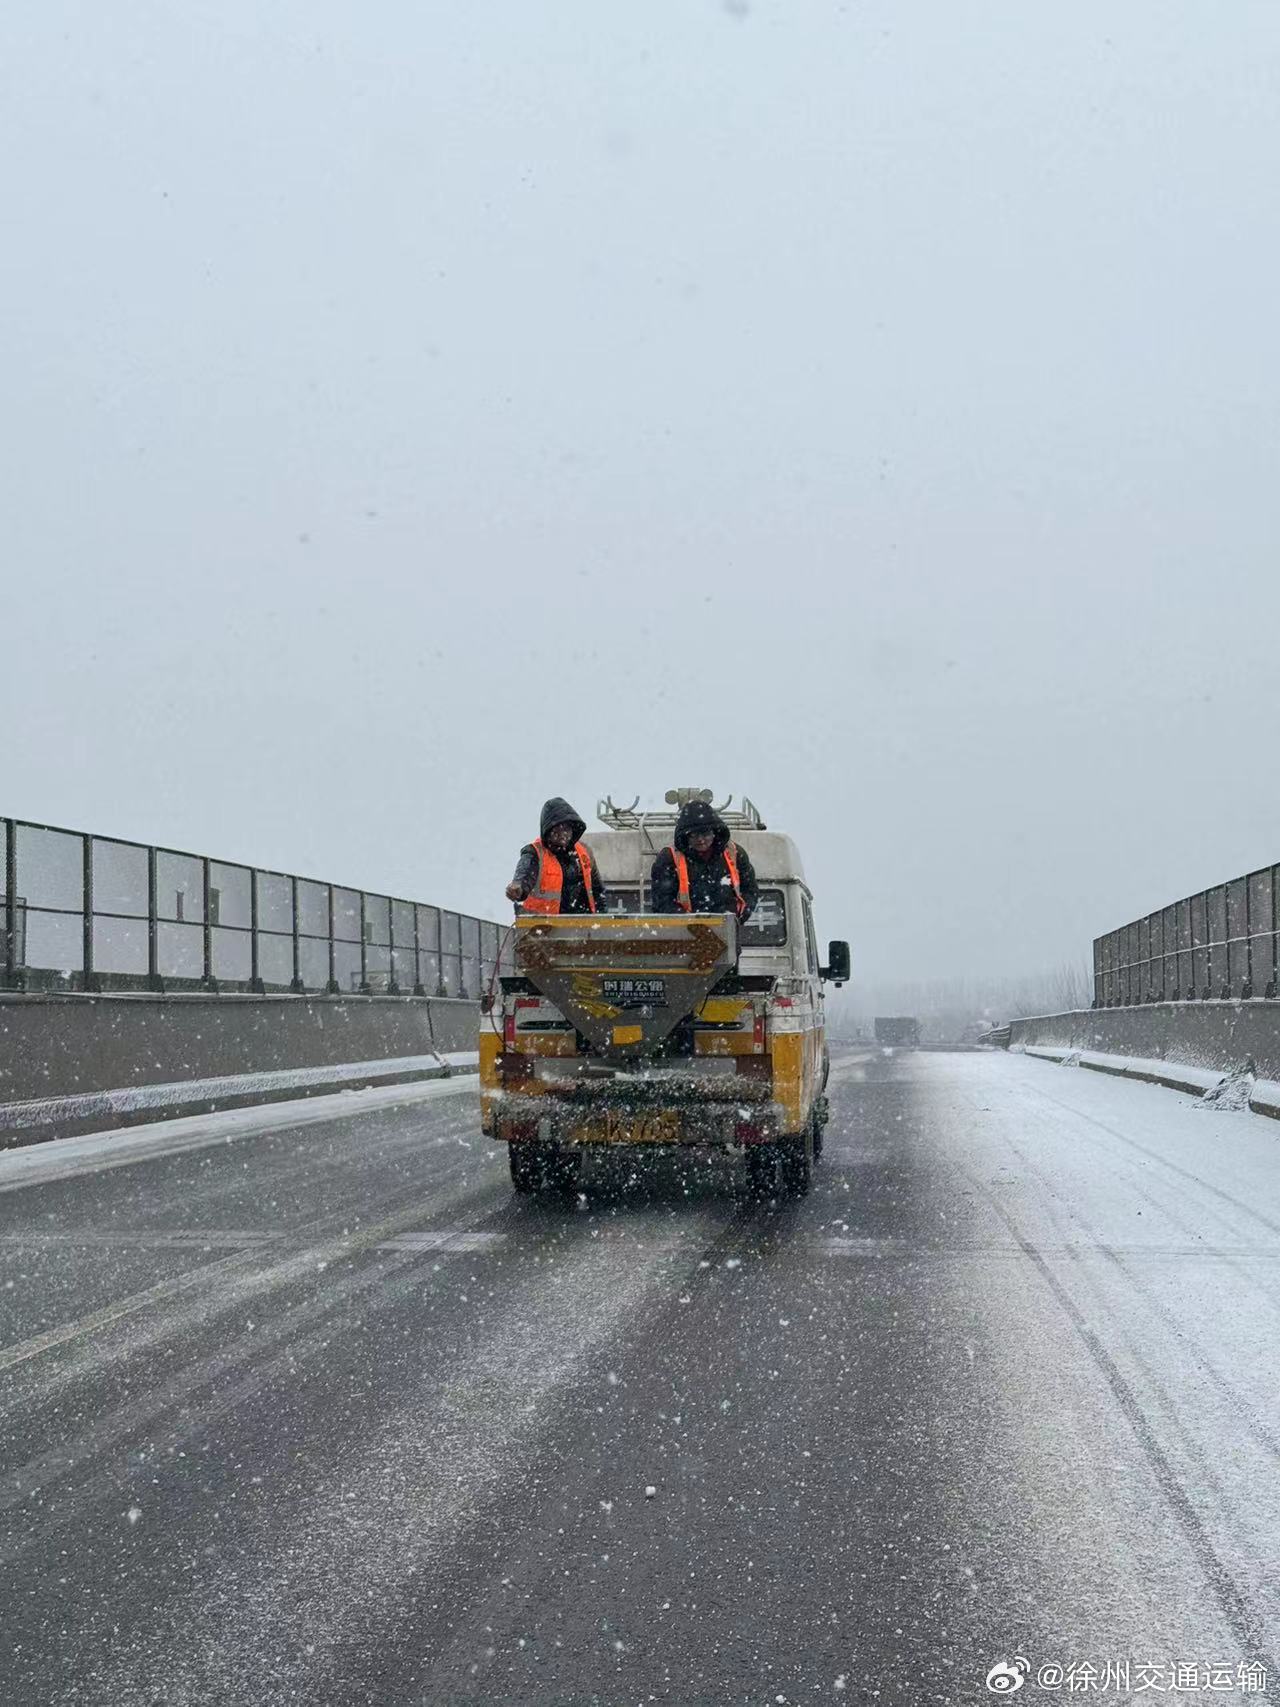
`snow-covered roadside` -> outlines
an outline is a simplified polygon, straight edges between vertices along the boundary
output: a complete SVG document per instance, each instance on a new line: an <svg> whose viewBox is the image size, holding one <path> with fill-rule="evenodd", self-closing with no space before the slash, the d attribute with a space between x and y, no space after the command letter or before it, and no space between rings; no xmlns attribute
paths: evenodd
<svg viewBox="0 0 1280 1707"><path fill-rule="evenodd" d="M439 1059L453 1071L478 1071L479 1057L478 1051L459 1051L440 1054Z"/></svg>
<svg viewBox="0 0 1280 1707"><path fill-rule="evenodd" d="M329 1087L336 1091L400 1079L445 1076L449 1069L464 1070L475 1065L475 1055L442 1056L436 1053L304 1068L294 1068L122 1087L35 1100L0 1103L0 1134L61 1122L130 1117L151 1110L158 1113L200 1103L221 1103Z"/></svg>
<svg viewBox="0 0 1280 1707"><path fill-rule="evenodd" d="M474 1077L458 1076L321 1095L101 1131L0 1152L0 1194L32 1185L278 1131L475 1091Z"/></svg>
<svg viewBox="0 0 1280 1707"><path fill-rule="evenodd" d="M1195 1067L1161 1059L1090 1051L1047 1045L1014 1045L1010 1052L1059 1065L1083 1068L1115 1076L1140 1080L1197 1097L1228 1108L1245 1107L1256 1113L1280 1119L1280 1081L1248 1078L1247 1094L1238 1100L1217 1095L1233 1081L1249 1076L1217 1069Z"/></svg>

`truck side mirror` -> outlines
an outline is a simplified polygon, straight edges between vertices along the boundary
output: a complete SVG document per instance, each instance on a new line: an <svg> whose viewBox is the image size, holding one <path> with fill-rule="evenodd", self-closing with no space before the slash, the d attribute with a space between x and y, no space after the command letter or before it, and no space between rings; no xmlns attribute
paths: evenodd
<svg viewBox="0 0 1280 1707"><path fill-rule="evenodd" d="M851 956L849 943L841 941L830 941L829 946L829 964L821 969L820 975L823 980L833 981L839 986L849 981L851 973Z"/></svg>

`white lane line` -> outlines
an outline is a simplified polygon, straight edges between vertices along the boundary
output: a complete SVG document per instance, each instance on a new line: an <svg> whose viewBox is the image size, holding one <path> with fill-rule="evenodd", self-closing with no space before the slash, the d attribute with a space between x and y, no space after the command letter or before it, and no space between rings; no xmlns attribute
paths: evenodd
<svg viewBox="0 0 1280 1707"><path fill-rule="evenodd" d="M186 1229L171 1230L103 1231L86 1229L59 1233L24 1233L0 1235L0 1250L107 1248L225 1250L251 1250L288 1238L289 1229L249 1231ZM499 1232L481 1232L455 1227L415 1230L377 1244L377 1251L438 1251L472 1253L493 1249L505 1243L509 1235Z"/></svg>
<svg viewBox="0 0 1280 1707"><path fill-rule="evenodd" d="M863 1237L825 1237L805 1241L811 1246L830 1256L851 1257L875 1257L908 1254L913 1248L905 1241L898 1239Z"/></svg>
<svg viewBox="0 0 1280 1707"><path fill-rule="evenodd" d="M75 1320L56 1326L26 1340L0 1350L0 1371L6 1370L56 1348L96 1334L122 1320L154 1306L168 1303L194 1288L211 1286L236 1264L237 1257L233 1254L212 1265L200 1265L194 1270L160 1282L144 1290L113 1302Z"/></svg>
<svg viewBox="0 0 1280 1707"><path fill-rule="evenodd" d="M95 1248L101 1247L155 1249L171 1248L205 1250L222 1249L236 1250L254 1248L284 1236L283 1231L250 1231L213 1229L143 1230L108 1230L81 1229L62 1232L25 1232L0 1234L0 1249L9 1248L20 1250Z"/></svg>
<svg viewBox="0 0 1280 1707"><path fill-rule="evenodd" d="M495 1249L507 1242L508 1234L444 1229L409 1233L380 1244L377 1248L382 1251L417 1252L439 1252L443 1254L471 1254Z"/></svg>
<svg viewBox="0 0 1280 1707"><path fill-rule="evenodd" d="M249 1251L288 1239L289 1229L250 1231L181 1229L170 1231L92 1231L0 1235L0 1250L114 1248ZM1024 1249L1011 1243L917 1242L896 1238L829 1236L800 1236L790 1242L803 1253L845 1258L933 1257L1024 1257ZM1100 1252L1131 1257L1280 1260L1280 1245L1225 1245L1214 1243L1154 1244L1119 1246L1078 1240L1072 1243L1036 1246L1041 1255L1083 1255ZM448 1227L410 1230L369 1247L381 1252L456 1254L482 1254L503 1248L510 1242L510 1233ZM150 1291L137 1297L153 1303L167 1295L162 1291ZM634 1248L635 1233L628 1233L627 1242Z"/></svg>
<svg viewBox="0 0 1280 1707"><path fill-rule="evenodd" d="M338 1093L98 1132L0 1152L0 1193L100 1171L291 1128L344 1120L429 1101L476 1093L477 1081L473 1076Z"/></svg>
<svg viewBox="0 0 1280 1707"><path fill-rule="evenodd" d="M57 1446L0 1475L0 1513L6 1512L112 1451L133 1435L148 1436L164 1418L164 1434L170 1451L178 1438L188 1440L283 1373L293 1378L299 1363L314 1351L326 1349L345 1327L343 1312L358 1309L362 1325L375 1312L390 1306L407 1290L421 1287L421 1280L407 1256L382 1268L352 1272L306 1304L292 1309L284 1319L241 1333L221 1352L186 1365L165 1382L148 1382L74 1438L61 1437ZM31 1531L0 1541L0 1571L9 1568L34 1538ZM155 1451L150 1439L141 1449L142 1458ZM83 1492L70 1494L73 1507Z"/></svg>
<svg viewBox="0 0 1280 1707"><path fill-rule="evenodd" d="M323 1273L329 1264L356 1256L365 1250L399 1249L395 1242L423 1212L419 1205L397 1212L370 1227L325 1239L285 1254L271 1249L275 1241L245 1247L210 1264L203 1264L19 1343L0 1349L0 1372L67 1344L96 1335L123 1320L160 1305L167 1305L193 1291L197 1294L196 1312L207 1314L232 1307L236 1301L288 1283L304 1275ZM155 1327L160 1334L177 1331L181 1319L170 1316L161 1318ZM442 1236L460 1241L487 1236L469 1233L464 1229L449 1229ZM252 1254L260 1249L272 1266L256 1269L252 1266ZM456 1247L459 1255L470 1248L461 1241Z"/></svg>
<svg viewBox="0 0 1280 1707"><path fill-rule="evenodd" d="M195 1229L120 1231L77 1230L64 1233L25 1233L0 1235L0 1251L90 1248L178 1249L200 1251L252 1251L288 1239L290 1229L252 1231ZM906 1239L846 1236L801 1236L790 1242L804 1254L843 1258L938 1257L1003 1257L1021 1259L1025 1252L1012 1243L914 1242ZM1132 1257L1280 1260L1280 1245L1224 1245L1216 1243L1156 1244L1117 1246L1078 1240L1069 1244L1037 1246L1041 1254L1080 1255L1103 1252ZM369 1247L381 1252L460 1254L482 1254L503 1248L511 1239L510 1233L448 1227L410 1230ZM137 1296L137 1303L162 1301L168 1294L162 1287ZM633 1232L627 1242L636 1243Z"/></svg>

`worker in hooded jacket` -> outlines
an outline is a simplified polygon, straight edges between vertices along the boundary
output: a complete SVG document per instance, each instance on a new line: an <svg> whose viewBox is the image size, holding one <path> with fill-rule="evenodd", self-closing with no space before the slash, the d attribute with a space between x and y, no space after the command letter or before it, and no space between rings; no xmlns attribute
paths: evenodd
<svg viewBox="0 0 1280 1707"><path fill-rule="evenodd" d="M653 863L651 875L651 906L654 913L735 913L741 922L752 915L759 899L756 875L747 852L732 842L727 826L708 803L694 800L685 804L678 815L672 846L660 850Z"/></svg>
<svg viewBox="0 0 1280 1707"><path fill-rule="evenodd" d="M597 867L581 840L587 826L564 798L552 798L542 808L539 839L522 848L513 878L505 895L516 904L518 914L593 914L604 910L607 898Z"/></svg>

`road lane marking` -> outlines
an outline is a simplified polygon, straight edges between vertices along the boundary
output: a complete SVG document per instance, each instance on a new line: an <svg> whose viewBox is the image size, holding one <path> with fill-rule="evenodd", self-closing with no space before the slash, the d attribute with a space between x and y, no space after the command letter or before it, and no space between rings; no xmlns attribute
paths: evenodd
<svg viewBox="0 0 1280 1707"><path fill-rule="evenodd" d="M864 1256L875 1257L893 1255L910 1254L912 1247L905 1241L898 1239L866 1237L843 1237L833 1236L807 1240L808 1244L828 1255L845 1257Z"/></svg>
<svg viewBox="0 0 1280 1707"><path fill-rule="evenodd" d="M64 1249L80 1247L144 1248L249 1249L284 1237L283 1230L263 1231L207 1229L179 1229L167 1231L150 1229L130 1230L77 1229L60 1232L25 1232L0 1235L0 1248L27 1249Z"/></svg>
<svg viewBox="0 0 1280 1707"><path fill-rule="evenodd" d="M59 1233L0 1234L0 1251L87 1248L121 1248L245 1252L288 1241L290 1229L260 1230L177 1229L128 1231L83 1229ZM850 1258L882 1258L908 1256L1001 1256L1022 1258L1022 1248L1007 1242L969 1242L913 1241L897 1237L800 1235L786 1242L803 1252ZM1204 1243L1118 1245L1084 1240L1036 1246L1041 1254L1070 1255L1099 1254L1159 1258L1196 1258L1225 1261L1241 1258L1265 1261L1280 1261L1280 1244L1263 1245ZM510 1233L451 1226L408 1231L377 1243L376 1250L415 1253L476 1254L501 1248L510 1238ZM634 1230L598 1229L600 1238L635 1240ZM165 1294L151 1289L123 1302L159 1301Z"/></svg>
<svg viewBox="0 0 1280 1707"><path fill-rule="evenodd" d="M8 1488L0 1493L0 1513L70 1472L80 1463L153 1422L180 1399L217 1378L218 1370L228 1372L257 1352L297 1333L297 1314L292 1312L287 1320L257 1331L255 1338L242 1341L240 1350L203 1362L99 1421L83 1439L53 1451L2 1477ZM265 1290L271 1284L285 1284L302 1274L323 1272L329 1263L365 1250L385 1251L401 1258L408 1287L421 1285L420 1272L410 1258L426 1249L445 1256L469 1254L505 1240L505 1234L488 1234L457 1227L419 1234L402 1250L398 1233L409 1213L421 1217L420 1205L359 1233L300 1251L272 1269L247 1276L224 1307L237 1307L249 1293ZM158 1294L177 1289L166 1283L153 1288L0 1353L0 1370L21 1363L85 1333L97 1331L155 1301ZM325 1311L355 1290L371 1287L388 1288L385 1276L371 1273L343 1277L337 1287L327 1288L304 1313L308 1316ZM278 1358L236 1385L234 1403L251 1394L276 1372ZM320 1343L332 1330L327 1325L283 1352L285 1363L313 1341ZM213 1270L207 1265L180 1279L186 1287L206 1281ZM228 1394L200 1413L213 1416L229 1406ZM237 1260L234 1256L212 1267L220 1269ZM399 1288L388 1290L388 1302Z"/></svg>
<svg viewBox="0 0 1280 1707"><path fill-rule="evenodd" d="M492 1250L504 1244L510 1235L498 1232L475 1232L458 1229L442 1229L408 1233L382 1243L377 1247L380 1251L415 1252L438 1252L444 1254L470 1254Z"/></svg>
<svg viewBox="0 0 1280 1707"><path fill-rule="evenodd" d="M0 1234L0 1249L25 1250L92 1248L133 1249L226 1250L233 1251L255 1250L288 1238L288 1229L250 1231L187 1229L170 1230L107 1231L84 1229L59 1233ZM459 1226L411 1231L377 1244L377 1250L406 1252L443 1250L470 1253L491 1249L506 1242L506 1232L477 1232Z"/></svg>
<svg viewBox="0 0 1280 1707"><path fill-rule="evenodd" d="M203 1388L210 1388L213 1396L203 1404L183 1403L178 1420L166 1431L172 1439L191 1438L283 1372L292 1372L301 1358L330 1343L336 1330L328 1314L354 1305L363 1291L376 1290L379 1302L363 1307L362 1320L373 1309L391 1305L406 1286L419 1287L421 1278L411 1273L397 1285L394 1270L391 1277L365 1272L350 1275L299 1312L243 1336L228 1349L180 1371L168 1381L105 1414L82 1435L0 1475L0 1514L18 1505L135 1435L153 1428L159 1419ZM31 1544L28 1536L0 1544L0 1565L9 1565ZM224 1377L237 1373L257 1355L271 1354L229 1388L220 1385ZM306 1324L319 1319L319 1325L299 1335L299 1318Z"/></svg>
<svg viewBox="0 0 1280 1707"><path fill-rule="evenodd" d="M201 1266L195 1270L162 1282L0 1351L0 1372L9 1369L51 1350L85 1336L94 1334L152 1305L166 1302L199 1284L208 1283L216 1273L234 1263L239 1253L234 1253L219 1263Z"/></svg>
<svg viewBox="0 0 1280 1707"><path fill-rule="evenodd" d="M382 1246L412 1230L412 1223L430 1212L419 1202L354 1233L345 1234L283 1254L284 1239L237 1250L215 1263L202 1265L182 1275L171 1278L0 1351L0 1372L81 1338L94 1335L124 1319L200 1287L210 1287L223 1278L244 1279L241 1285L228 1288L225 1301L218 1301L218 1307L233 1308L243 1296L287 1284L330 1263ZM244 1266L262 1249L269 1255L280 1255L282 1260L256 1273ZM465 1229L450 1229L454 1236L464 1233Z"/></svg>

